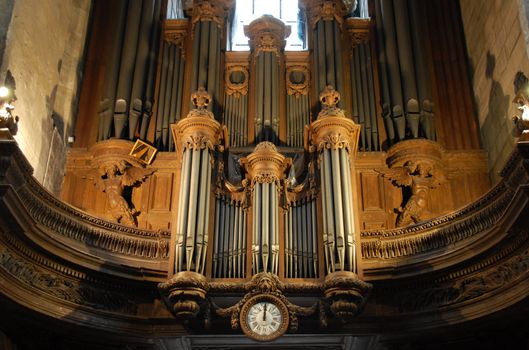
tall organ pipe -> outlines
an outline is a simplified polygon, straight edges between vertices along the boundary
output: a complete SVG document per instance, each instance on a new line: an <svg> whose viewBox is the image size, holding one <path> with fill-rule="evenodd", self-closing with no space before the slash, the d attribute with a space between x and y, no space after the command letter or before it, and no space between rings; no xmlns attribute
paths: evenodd
<svg viewBox="0 0 529 350"><path fill-rule="evenodd" d="M290 161L278 152L273 143L269 142L262 142L257 145L252 153L240 160L241 164L245 169L247 173L248 186L251 186L252 198L253 233L252 236L252 273L269 272L279 274L279 218L279 183L284 176L283 172Z"/></svg>
<svg viewBox="0 0 529 350"><path fill-rule="evenodd" d="M206 110L211 100L211 96L202 89L193 94L193 100L197 107L173 126L173 134L182 151L182 169L180 175L180 188L178 210L176 221L174 272L191 271L201 274L205 271L209 224L207 211L209 207L211 191L211 165L213 148L219 141L221 126L214 118L212 113Z"/></svg>
<svg viewBox="0 0 529 350"><path fill-rule="evenodd" d="M320 168L321 198L321 203L323 211L323 237L325 257L325 266L328 274L338 271L345 271L356 272L355 251L355 235L359 230L359 223L354 213L352 194L356 187L354 177L354 165L353 161L358 140L360 126L356 124L350 119L345 117L343 110L335 107L341 96L329 86L320 95L320 100L323 106L317 120L312 123L309 130L311 143L316 151ZM341 135L340 139L331 136L337 134Z"/></svg>

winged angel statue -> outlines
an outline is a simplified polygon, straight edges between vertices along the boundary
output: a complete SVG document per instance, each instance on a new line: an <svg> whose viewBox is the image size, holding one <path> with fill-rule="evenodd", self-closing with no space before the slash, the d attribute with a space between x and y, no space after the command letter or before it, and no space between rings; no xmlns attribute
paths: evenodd
<svg viewBox="0 0 529 350"><path fill-rule="evenodd" d="M411 187L411 195L404 206L397 209L398 215L396 223L397 227L405 226L413 223L417 223L428 219L432 216L428 210L428 198L429 190L443 184L446 180L443 172L435 168L432 162L422 160L417 161L409 161L400 167L395 167L384 171L382 175L391 180L395 185L406 187Z"/></svg>
<svg viewBox="0 0 529 350"><path fill-rule="evenodd" d="M151 168L142 168L134 166L126 160L119 160L115 161L102 163L98 168L94 169L92 178L96 187L100 190L106 193L107 198L111 213L116 221L123 224L137 226L135 216L138 212L134 208L130 208L128 203L123 196L123 192L126 187L132 186L144 180L156 170Z"/></svg>

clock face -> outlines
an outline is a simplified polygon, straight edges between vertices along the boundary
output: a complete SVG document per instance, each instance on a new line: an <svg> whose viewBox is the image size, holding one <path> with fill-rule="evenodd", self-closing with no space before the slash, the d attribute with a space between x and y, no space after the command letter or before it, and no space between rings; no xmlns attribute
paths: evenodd
<svg viewBox="0 0 529 350"><path fill-rule="evenodd" d="M279 298L269 295L259 295L252 298L245 303L241 311L241 328L246 335L256 340L265 341L269 341L275 339L285 333L288 326L288 310L284 304Z"/></svg>
<svg viewBox="0 0 529 350"><path fill-rule="evenodd" d="M262 336L270 335L275 332L280 328L282 321L282 315L277 306L270 302L266 301L263 301L251 306L248 312L247 319L247 323L252 331Z"/></svg>

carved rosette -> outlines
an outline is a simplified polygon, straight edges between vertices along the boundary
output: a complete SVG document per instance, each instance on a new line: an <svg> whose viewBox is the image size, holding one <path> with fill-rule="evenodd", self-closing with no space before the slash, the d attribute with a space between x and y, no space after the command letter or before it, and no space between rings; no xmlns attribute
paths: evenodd
<svg viewBox="0 0 529 350"><path fill-rule="evenodd" d="M249 73L247 67L242 65L230 65L226 68L225 77L225 93L228 95L232 95L235 97L246 96L248 92ZM232 74L238 72L242 73L244 77L244 81L237 83L233 82L231 79Z"/></svg>
<svg viewBox="0 0 529 350"><path fill-rule="evenodd" d="M218 0L214 1L210 0L196 0L193 5L192 16L192 25L194 29L195 24L201 21L210 21L215 23L221 29L224 25L224 18L227 11L233 4L233 0Z"/></svg>
<svg viewBox="0 0 529 350"><path fill-rule="evenodd" d="M358 18L348 18L346 21L346 26L351 42L351 47L352 49L356 47L361 44L365 44L369 42L370 28L370 19Z"/></svg>
<svg viewBox="0 0 529 350"><path fill-rule="evenodd" d="M343 23L343 19L350 11L350 6L348 6L341 0L300 0L300 6L306 10L308 20L311 28L315 28L318 22L321 20L329 21L336 20L341 29Z"/></svg>
<svg viewBox="0 0 529 350"><path fill-rule="evenodd" d="M324 301L333 315L337 317L344 322L349 321L361 311L372 289L372 285L359 279L355 273L347 271L339 271L327 275L322 286L322 290L324 295Z"/></svg>
<svg viewBox="0 0 529 350"><path fill-rule="evenodd" d="M172 124L172 132L177 150L180 154L186 149L191 149L195 150L207 148L213 151L215 146L219 144L220 140L223 136L223 129L220 124L214 119L214 115L206 109L207 105L211 102L211 96L201 87L198 91L192 94L192 100L196 107L188 113L187 117L183 118L176 124Z"/></svg>
<svg viewBox="0 0 529 350"><path fill-rule="evenodd" d="M310 124L309 131L310 152L319 151L326 149L340 149L345 148L351 157L356 154L359 135L361 127L345 116L344 111L336 106L340 99L340 94L328 85L325 90L320 95L320 100L323 107L318 115L318 119Z"/></svg>
<svg viewBox="0 0 529 350"><path fill-rule="evenodd" d="M244 33L249 39L249 46L256 56L261 52L274 52L278 57L280 52L285 49L286 43L286 38L290 35L291 31L290 26L286 26L282 21L270 15L264 15L252 21L249 25L244 26Z"/></svg>
<svg viewBox="0 0 529 350"><path fill-rule="evenodd" d="M302 95L307 95L309 91L310 83L310 73L308 67L303 65L291 65L286 68L286 72L287 94L292 95L299 97ZM299 73L303 74L304 77L302 82L298 83L293 82L291 79L293 73Z"/></svg>
<svg viewBox="0 0 529 350"><path fill-rule="evenodd" d="M182 319L190 319L196 317L204 307L206 300L206 296L209 289L209 285L204 275L190 271L184 271L176 274L171 278L165 282L158 284L158 288L169 311L173 314L175 318Z"/></svg>
<svg viewBox="0 0 529 350"><path fill-rule="evenodd" d="M279 183L283 176L285 170L291 163L291 159L287 158L277 151L277 149L273 143L266 141L258 144L252 153L246 157L241 158L240 162L247 172L247 179L253 188L253 183L271 183L275 182L279 187Z"/></svg>
<svg viewBox="0 0 529 350"><path fill-rule="evenodd" d="M166 43L174 45L181 49L181 54L183 58L185 55L185 39L187 35L188 21L187 19L166 19L163 24L164 36L164 40Z"/></svg>

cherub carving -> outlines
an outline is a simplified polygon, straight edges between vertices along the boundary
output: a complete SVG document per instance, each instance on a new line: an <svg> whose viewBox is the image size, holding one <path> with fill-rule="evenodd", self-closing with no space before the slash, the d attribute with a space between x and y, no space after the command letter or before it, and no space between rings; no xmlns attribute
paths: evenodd
<svg viewBox="0 0 529 350"><path fill-rule="evenodd" d="M438 186L446 181L443 173L439 169L435 168L432 162L425 160L420 160L416 161L407 161L403 166L392 168L383 172L382 175L387 178L397 185L411 188L411 195L404 206L397 209L399 216L397 217L396 226L399 227L417 223L429 219L431 215L427 208L428 206L428 198L429 190Z"/></svg>
<svg viewBox="0 0 529 350"><path fill-rule="evenodd" d="M100 190L106 193L107 198L111 213L117 223L121 223L126 225L137 226L135 217L139 212L132 208L130 208L128 203L123 196L123 192L126 187L132 186L143 180L157 170L151 168L147 169L134 166L125 160L118 160L116 161L106 162L100 165L94 172L93 180L96 187Z"/></svg>

